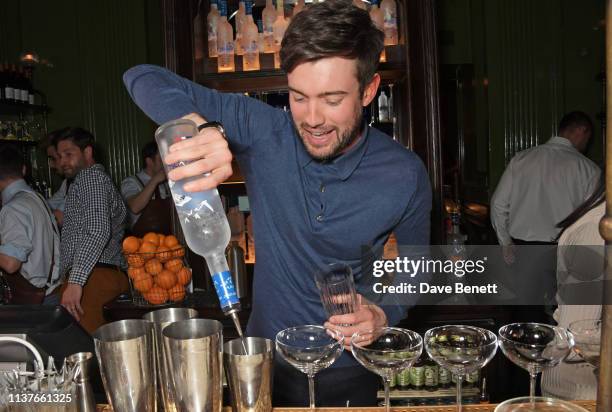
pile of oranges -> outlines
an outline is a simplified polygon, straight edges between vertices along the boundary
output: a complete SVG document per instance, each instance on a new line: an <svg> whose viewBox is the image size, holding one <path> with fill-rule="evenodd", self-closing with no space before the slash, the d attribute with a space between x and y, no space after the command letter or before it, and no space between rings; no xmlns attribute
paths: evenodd
<svg viewBox="0 0 612 412"><path fill-rule="evenodd" d="M169 300L174 302L183 300L185 296L185 287L191 280L191 270L183 265L184 248L180 246L177 238L173 235L166 235L150 232L142 238L131 236L126 237L123 242L123 251L128 262L128 272L133 288L141 294L148 303L157 305L165 303Z"/></svg>

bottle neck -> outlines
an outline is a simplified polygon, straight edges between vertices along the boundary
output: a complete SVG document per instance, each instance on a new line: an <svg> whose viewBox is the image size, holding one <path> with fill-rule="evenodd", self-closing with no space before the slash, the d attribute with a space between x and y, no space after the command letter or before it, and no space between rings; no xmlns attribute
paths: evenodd
<svg viewBox="0 0 612 412"><path fill-rule="evenodd" d="M224 251L218 251L220 252L215 252L209 255L204 256L211 275L222 272L229 271L229 267L227 261Z"/></svg>

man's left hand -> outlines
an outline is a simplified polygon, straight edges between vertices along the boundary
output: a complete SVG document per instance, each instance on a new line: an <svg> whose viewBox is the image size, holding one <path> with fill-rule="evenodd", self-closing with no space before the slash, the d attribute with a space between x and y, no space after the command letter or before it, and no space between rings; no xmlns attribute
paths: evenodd
<svg viewBox="0 0 612 412"><path fill-rule="evenodd" d="M344 336L344 346L346 350L350 350L350 339L355 332L374 330L375 328L387 326L387 317L383 310L370 302L361 295L357 294L357 310L353 313L341 315L337 315L330 317L324 325L326 327L341 332ZM361 342L366 346L369 342Z"/></svg>
<svg viewBox="0 0 612 412"><path fill-rule="evenodd" d="M74 283L69 283L62 295L61 301L61 305L65 307L78 322L80 320L80 316L84 314L84 312L81 306L82 290L82 286Z"/></svg>

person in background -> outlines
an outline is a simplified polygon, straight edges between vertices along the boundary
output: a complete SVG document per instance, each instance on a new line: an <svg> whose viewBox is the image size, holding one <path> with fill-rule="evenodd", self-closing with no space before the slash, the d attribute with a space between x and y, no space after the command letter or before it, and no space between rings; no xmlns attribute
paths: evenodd
<svg viewBox="0 0 612 412"><path fill-rule="evenodd" d="M143 169L135 175L128 177L121 182L121 193L127 204L130 215L130 233L140 238L149 232L168 234L172 233L172 218L173 204L169 188L166 183L166 176L156 143L153 141L146 144L141 151Z"/></svg>
<svg viewBox="0 0 612 412"><path fill-rule="evenodd" d="M63 132L66 128L51 131L47 136L47 145L46 150L49 167L54 173L63 178L59 188L47 201L52 210L57 222L58 226L61 227L63 222L63 217L66 195L69 184L69 180L64 177L59 167L59 159L56 148L52 143L55 137Z"/></svg>
<svg viewBox="0 0 612 412"><path fill-rule="evenodd" d="M105 323L102 312L102 305L129 288L127 277L120 269L125 266L121 246L127 214L123 199L103 166L96 162L94 150L94 137L86 130L79 128L69 128L57 136L54 141L59 157L59 167L66 178L73 179L67 194L62 231L61 258L61 273L68 278L62 293L61 303L80 323L90 334Z"/></svg>
<svg viewBox="0 0 612 412"><path fill-rule="evenodd" d="M560 122L558 136L553 137L544 144L517 153L511 160L504 172L491 199L491 222L496 232L499 244L503 246L505 259L509 264L514 260L513 245L531 245L554 244L560 230L556 225L573 211L592 194L598 182L600 171L597 165L581 153L586 149L593 130L593 124L588 115L582 112L572 112L565 115Z"/></svg>
<svg viewBox="0 0 612 412"><path fill-rule="evenodd" d="M345 0L327 0L301 12L291 22L284 36L280 53L283 68L288 80L290 113L243 95L221 93L198 85L162 68L146 65L131 68L123 76L130 95L146 114L159 123L184 117L201 126L207 121L222 122L228 140L217 127L205 127L198 135L172 146L166 162L190 161L188 165L174 169L168 177L172 180L198 176L184 188L194 191L214 188L232 174L231 160L234 153L245 177L257 243L257 258L254 277L252 311L247 327L247 335L273 339L279 330L302 324L324 324L343 333L345 348L354 332L397 323L406 316L406 306L394 304L376 305L362 296L369 292L370 274L362 270L363 246L381 249L392 232L401 246L429 245L431 193L427 171L417 155L363 121L363 110L376 96L380 80L377 69L385 35L372 23L368 13ZM320 406L375 405L380 378L364 369L347 352L330 367L317 374L316 396ZM329 317L324 312L313 274L335 261L351 265L360 297L353 313ZM307 405L306 376L277 357L274 374L274 405Z"/></svg>
<svg viewBox="0 0 612 412"><path fill-rule="evenodd" d="M588 199L557 226L562 229L558 243L557 266L557 278L560 293L557 298L559 305L553 316L561 327L568 328L572 322L587 319L600 319L602 311L601 301L596 300L601 294L604 263L604 241L599 232L599 222L605 214L605 182L603 172L599 184L592 196ZM585 363L571 364L562 362L557 366L542 373L542 395L569 400L594 400L597 396L597 379L593 371L593 367Z"/></svg>
<svg viewBox="0 0 612 412"><path fill-rule="evenodd" d="M0 211L0 269L6 273L6 279L12 290L14 299L11 303L41 303L51 305L59 304L60 268L60 247L59 230L49 208L43 198L28 185L23 178L25 171L22 152L14 145L0 145L0 191L3 205ZM44 300L40 302L27 301L26 293L33 288L46 288Z"/></svg>

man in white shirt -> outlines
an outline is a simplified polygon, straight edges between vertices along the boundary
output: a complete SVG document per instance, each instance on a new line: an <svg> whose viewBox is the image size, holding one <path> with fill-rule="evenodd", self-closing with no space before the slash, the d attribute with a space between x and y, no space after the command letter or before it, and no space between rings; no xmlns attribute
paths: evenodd
<svg viewBox="0 0 612 412"><path fill-rule="evenodd" d="M156 143L153 141L146 144L141 151L142 160L144 168L135 175L127 177L121 184L121 194L127 204L130 215L130 228L132 234L142 237L148 232L154 232L169 234L172 227L171 220L173 205L169 188L166 183L166 176Z"/></svg>
<svg viewBox="0 0 612 412"><path fill-rule="evenodd" d="M514 261L514 244L554 244L560 229L555 226L587 199L597 185L600 174L599 167L580 152L585 150L593 130L593 125L588 115L581 112L572 112L565 115L559 124L559 136L552 137L547 143L520 152L513 157L503 174L491 200L491 220L499 242L503 247L505 261L510 264Z"/></svg>

